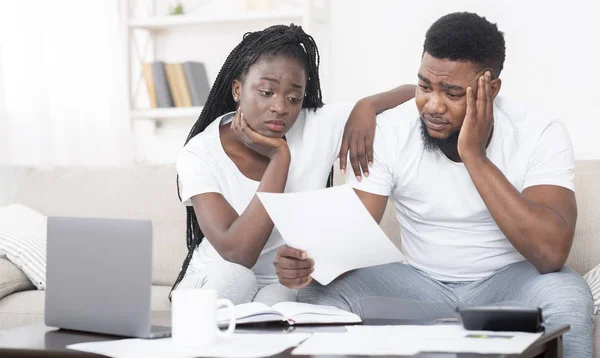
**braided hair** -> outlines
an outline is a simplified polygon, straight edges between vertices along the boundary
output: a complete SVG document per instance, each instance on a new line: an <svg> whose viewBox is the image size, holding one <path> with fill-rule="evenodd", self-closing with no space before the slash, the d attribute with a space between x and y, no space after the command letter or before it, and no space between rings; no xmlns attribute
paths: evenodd
<svg viewBox="0 0 600 358"><path fill-rule="evenodd" d="M318 69L320 59L318 49L313 38L304 32L301 27L291 24L290 26L282 25L271 26L263 30L244 34L242 41L231 51L218 74L199 117L193 126L185 142L185 145L196 135L204 131L211 123L222 115L236 110L236 103L233 98L231 90L233 81L243 79L252 65L254 65L262 56L284 56L298 60L303 66L307 75L307 82L302 107L315 109L323 106ZM204 236L199 226L193 207L186 206L187 218L186 243L189 251L171 291L176 288L185 275L195 249L201 242ZM333 185L333 167L325 186L329 187ZM179 198L181 201L178 176L177 179L177 189Z"/></svg>

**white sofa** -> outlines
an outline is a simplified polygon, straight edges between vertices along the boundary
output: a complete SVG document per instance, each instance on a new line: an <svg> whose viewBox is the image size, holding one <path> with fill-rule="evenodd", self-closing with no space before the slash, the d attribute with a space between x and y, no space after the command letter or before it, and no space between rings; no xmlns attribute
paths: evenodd
<svg viewBox="0 0 600 358"><path fill-rule="evenodd" d="M169 310L168 293L186 253L185 240L185 211L176 194L175 168L172 164L123 168L62 169L47 170L18 167L0 167L0 206L15 202L26 205L48 216L68 216L148 219L153 221L153 271L152 306L154 310ZM576 190L579 212L575 241L568 264L578 272L583 275L600 262L600 161L579 161L576 170ZM43 321L44 293L25 283L23 274L5 259L0 258L0 288L5 280L19 281L19 291L0 299L0 329L12 327ZM399 244L399 229L395 219L393 206L389 205L382 223L385 232ZM595 332L596 351L600 352L600 332Z"/></svg>

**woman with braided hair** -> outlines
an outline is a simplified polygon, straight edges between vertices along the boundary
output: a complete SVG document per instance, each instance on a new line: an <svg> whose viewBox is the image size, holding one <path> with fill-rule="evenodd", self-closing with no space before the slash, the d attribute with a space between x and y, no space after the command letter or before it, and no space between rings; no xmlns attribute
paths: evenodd
<svg viewBox="0 0 600 358"><path fill-rule="evenodd" d="M227 58L217 77L198 120L193 126L177 162L179 197L187 207L187 240L188 254L173 288L215 288L221 297L232 299L235 304L256 301L272 304L282 301L295 301L296 292L279 284L273 261L283 240L257 197L255 192L294 192L319 189L332 184L332 166L339 152L345 158L347 150L352 154L370 147L373 137L366 138L362 133L374 133L376 114L414 97L414 85L402 86L388 92L361 100L354 106L345 104L323 105L318 71L319 55L314 39L294 24L288 26L278 25L259 31L247 33ZM368 175L367 156L360 157L364 174ZM345 152L339 151L345 126L346 130ZM352 164L358 168L360 162L356 158ZM307 271L313 263L307 258Z"/></svg>

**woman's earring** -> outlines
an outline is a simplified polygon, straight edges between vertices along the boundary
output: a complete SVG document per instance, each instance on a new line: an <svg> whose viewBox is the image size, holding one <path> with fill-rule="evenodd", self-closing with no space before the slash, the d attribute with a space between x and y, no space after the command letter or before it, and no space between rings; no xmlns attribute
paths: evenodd
<svg viewBox="0 0 600 358"><path fill-rule="evenodd" d="M239 101L238 97L234 97L234 101L237 102Z"/></svg>

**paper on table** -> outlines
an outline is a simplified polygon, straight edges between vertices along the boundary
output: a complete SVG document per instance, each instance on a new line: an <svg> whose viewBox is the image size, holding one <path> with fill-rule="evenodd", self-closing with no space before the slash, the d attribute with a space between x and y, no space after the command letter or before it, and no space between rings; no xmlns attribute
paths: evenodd
<svg viewBox="0 0 600 358"><path fill-rule="evenodd" d="M401 337L391 337L385 334L381 335L363 335L347 332L349 333L316 333L291 352L294 355L362 355L366 356L373 355L413 355L419 352L423 345L419 340L409 339L404 339Z"/></svg>
<svg viewBox="0 0 600 358"><path fill-rule="evenodd" d="M242 358L267 357L280 353L289 348L297 345L311 335L306 333L290 333L288 334L236 334L226 337L220 337L217 344L205 346L183 347L175 344L171 338L150 340L140 339L127 339L112 341L74 344L66 347L70 349L99 354L111 357L128 358L146 358L161 357L180 358L203 357L221 357Z"/></svg>
<svg viewBox="0 0 600 358"><path fill-rule="evenodd" d="M385 234L369 213L351 187L344 185L315 191L292 193L256 193L288 246L304 250L315 262L314 271L311 276L325 286L342 273L359 268L403 261L404 257L401 253Z"/></svg>
<svg viewBox="0 0 600 358"><path fill-rule="evenodd" d="M359 336L378 337L386 336L390 339L403 341L407 340L421 343L420 352L440 352L463 353L496 354L519 354L524 351L540 337L543 333L509 332L474 331L465 330L461 325L410 326L347 326L348 333Z"/></svg>

